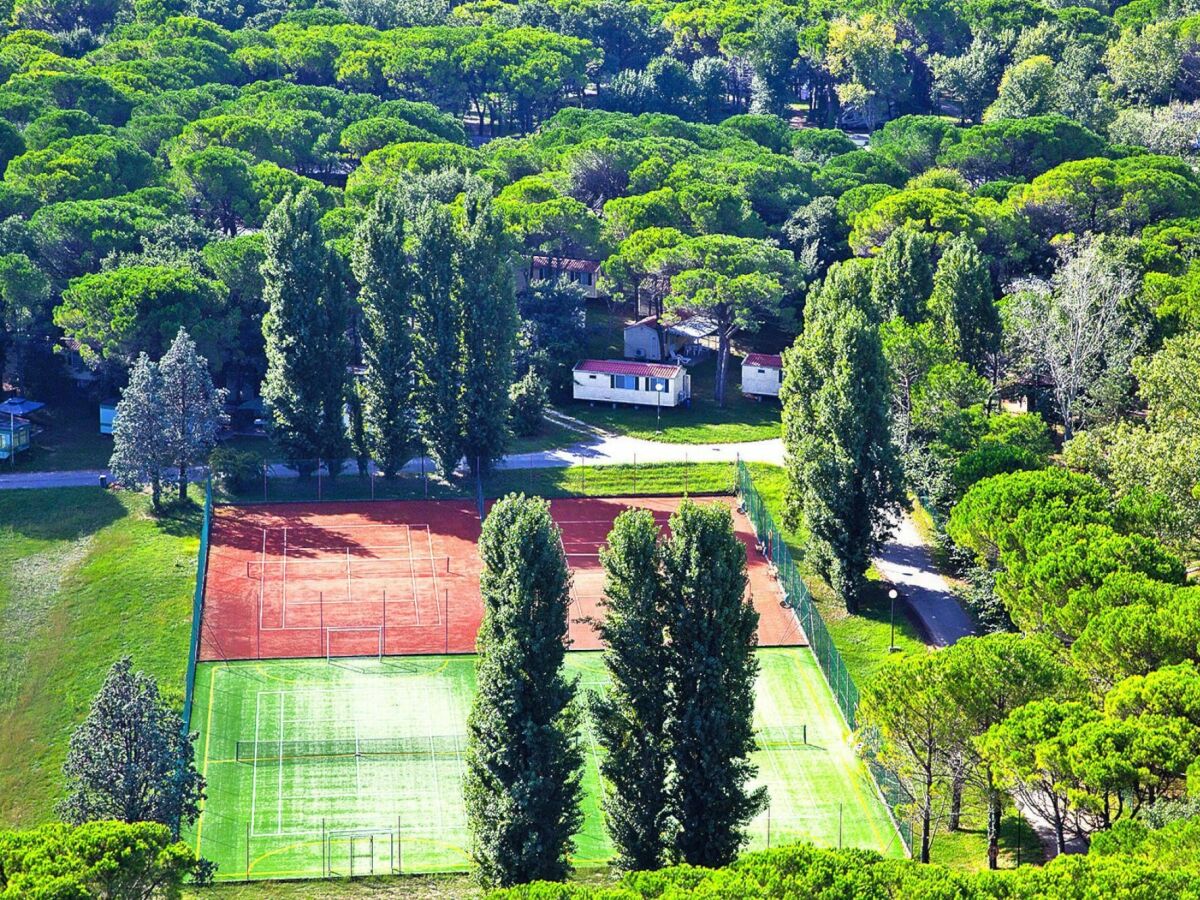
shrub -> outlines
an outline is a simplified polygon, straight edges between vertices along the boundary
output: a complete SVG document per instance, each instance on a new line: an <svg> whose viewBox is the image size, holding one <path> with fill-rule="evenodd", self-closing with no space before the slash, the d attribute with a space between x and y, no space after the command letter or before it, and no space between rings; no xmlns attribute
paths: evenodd
<svg viewBox="0 0 1200 900"><path fill-rule="evenodd" d="M213 475L219 488L228 493L244 493L256 487L262 477L264 458L260 455L251 451L244 451L223 447L219 447L212 452L209 460Z"/></svg>

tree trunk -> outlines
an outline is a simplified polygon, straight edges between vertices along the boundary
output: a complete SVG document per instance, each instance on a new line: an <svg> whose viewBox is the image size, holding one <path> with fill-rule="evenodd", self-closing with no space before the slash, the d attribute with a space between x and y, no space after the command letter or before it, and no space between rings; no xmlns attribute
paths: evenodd
<svg viewBox="0 0 1200 900"><path fill-rule="evenodd" d="M160 478L156 475L151 480L151 488L152 508L156 513L161 511L161 485Z"/></svg>
<svg viewBox="0 0 1200 900"><path fill-rule="evenodd" d="M723 408L725 404L725 384L727 364L729 352L729 336L726 330L722 329L720 333L715 387L714 392L718 405Z"/></svg>
<svg viewBox="0 0 1200 900"><path fill-rule="evenodd" d="M188 481L187 464L184 463L179 466L178 492L180 501L186 501L188 490Z"/></svg>
<svg viewBox="0 0 1200 900"><path fill-rule="evenodd" d="M1062 856L1066 851L1065 838L1065 812L1060 812L1057 799L1053 799L1052 806L1054 817L1053 825L1055 834L1056 853Z"/></svg>
<svg viewBox="0 0 1200 900"><path fill-rule="evenodd" d="M948 829L952 832L960 831L963 785L963 781L961 777L955 777L952 783L952 787L951 804L948 819Z"/></svg>
<svg viewBox="0 0 1200 900"><path fill-rule="evenodd" d="M988 804L987 823L987 852L989 869L998 869L999 833L1001 821L1001 800L1000 793L993 784L992 774L989 769L987 776L987 800Z"/></svg>
<svg viewBox="0 0 1200 900"><path fill-rule="evenodd" d="M926 864L930 862L931 832L931 811L933 778L927 775L925 783L925 791L922 806L922 825L921 840L920 861Z"/></svg>

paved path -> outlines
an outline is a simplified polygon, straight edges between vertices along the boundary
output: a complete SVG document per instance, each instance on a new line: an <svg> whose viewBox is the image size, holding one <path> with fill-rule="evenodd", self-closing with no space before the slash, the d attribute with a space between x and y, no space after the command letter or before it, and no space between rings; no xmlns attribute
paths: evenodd
<svg viewBox="0 0 1200 900"><path fill-rule="evenodd" d="M764 462L782 465L784 457L782 441L778 439L754 442L698 445L666 443L616 435L588 434L577 443L564 448L505 456L496 467L500 469L549 468L590 465L719 462L732 462L739 458L748 462ZM107 470L80 470L76 471L0 473L0 489L47 488L97 485L100 475L107 474ZM270 466L271 477L291 477L298 473L281 463ZM423 467L419 458L405 466L406 472L419 472ZM432 470L432 462L425 460L426 470Z"/></svg>
<svg viewBox="0 0 1200 900"><path fill-rule="evenodd" d="M100 475L108 475L107 470L75 470L56 472L0 472L0 489L39 488L54 488L88 486L97 486Z"/></svg>
<svg viewBox="0 0 1200 900"><path fill-rule="evenodd" d="M895 585L909 607L931 646L944 647L974 633L974 627L949 585L938 572L929 549L909 514L905 514L875 562L885 577ZM1046 861L1057 855L1055 836L1052 825L1028 805L1015 798L1020 811L1040 840ZM1067 853L1082 853L1087 851L1086 841L1074 836L1067 839Z"/></svg>
<svg viewBox="0 0 1200 900"><path fill-rule="evenodd" d="M930 550L925 544L910 515L905 513L875 563L887 580L893 583L919 623L930 645L944 648L963 637L974 634L974 625L961 606L949 585L937 571Z"/></svg>

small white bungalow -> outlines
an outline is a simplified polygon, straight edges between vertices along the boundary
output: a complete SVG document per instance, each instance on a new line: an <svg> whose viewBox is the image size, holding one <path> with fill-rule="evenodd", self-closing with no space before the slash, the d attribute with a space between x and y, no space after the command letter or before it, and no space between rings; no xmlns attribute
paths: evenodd
<svg viewBox="0 0 1200 900"><path fill-rule="evenodd" d="M778 397L783 376L782 355L750 353L745 358L742 364L742 389L745 394Z"/></svg>
<svg viewBox="0 0 1200 900"><path fill-rule="evenodd" d="M575 399L656 407L674 407L688 404L690 400L690 377L682 366L659 363L588 359L577 363L573 371L573 395Z"/></svg>
<svg viewBox="0 0 1200 900"><path fill-rule="evenodd" d="M631 359L659 361L684 359L693 360L710 350L715 349L717 326L712 319L702 316L690 316L671 323L665 322L654 316L648 316L624 328L624 356Z"/></svg>

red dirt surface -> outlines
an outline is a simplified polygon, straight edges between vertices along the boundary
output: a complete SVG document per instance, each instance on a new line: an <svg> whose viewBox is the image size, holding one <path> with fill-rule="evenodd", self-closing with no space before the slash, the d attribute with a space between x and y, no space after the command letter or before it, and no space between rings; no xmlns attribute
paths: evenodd
<svg viewBox="0 0 1200 900"><path fill-rule="evenodd" d="M594 628L585 619L602 617L604 573L599 560L599 549L603 546L617 516L631 506L650 510L666 534L669 517L682 502L681 498L641 497L637 498L575 498L550 500L551 513L561 529L564 548L572 571L573 595L569 632L574 651L600 649L602 645ZM768 561L757 549L753 530L747 518L737 511L737 500L733 497L699 497L696 502L726 504L733 510L736 532L747 548L749 594L759 614L758 641L760 646L806 645L806 639L792 610L780 606L782 597Z"/></svg>
<svg viewBox="0 0 1200 900"><path fill-rule="evenodd" d="M456 501L359 502L218 507L214 513L207 569L199 659L209 660L338 656L472 653L482 616L477 545L481 527L473 503ZM598 554L617 514L632 506L650 509L664 528L681 498L580 498L550 500L552 514L559 525L573 580L569 628L572 650L599 649L601 641L588 619L601 615L604 577ZM802 645L807 641L791 611L780 606L781 596L767 561L758 550L748 520L737 511L734 497L699 498L733 507L735 526L748 551L749 594L760 614L760 646Z"/></svg>

